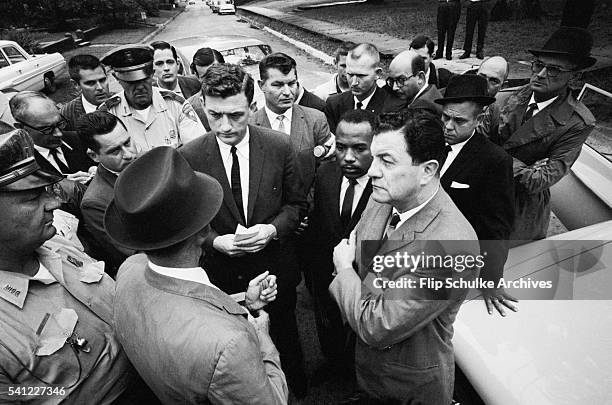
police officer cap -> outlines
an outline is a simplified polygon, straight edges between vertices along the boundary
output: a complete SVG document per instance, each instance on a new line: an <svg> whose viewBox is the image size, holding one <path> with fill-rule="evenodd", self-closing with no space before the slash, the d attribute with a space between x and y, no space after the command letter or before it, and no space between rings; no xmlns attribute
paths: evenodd
<svg viewBox="0 0 612 405"><path fill-rule="evenodd" d="M153 50L150 46L144 45L131 44L119 47L112 50L102 57L101 62L106 65L112 68L115 76L118 80L129 81L138 81L150 77L153 70Z"/></svg>

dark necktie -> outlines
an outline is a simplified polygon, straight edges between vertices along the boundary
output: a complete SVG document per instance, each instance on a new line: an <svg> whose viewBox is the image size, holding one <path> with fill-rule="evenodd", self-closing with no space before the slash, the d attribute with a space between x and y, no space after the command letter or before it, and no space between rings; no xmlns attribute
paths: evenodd
<svg viewBox="0 0 612 405"><path fill-rule="evenodd" d="M232 146L230 150L232 157L231 180L231 184L232 194L237 207L240 214L241 220L244 225L246 224L243 206L242 193L240 174L240 169L239 162L237 154L237 150L235 146Z"/></svg>
<svg viewBox="0 0 612 405"><path fill-rule="evenodd" d="M357 179L349 179L349 185L346 190L341 209L340 217L343 231L347 227L351 219L354 196L355 185L357 184Z"/></svg>
<svg viewBox="0 0 612 405"><path fill-rule="evenodd" d="M384 243L395 230L397 225L400 221L400 215L397 213L393 213L393 214L389 223L385 231L382 241Z"/></svg>
<svg viewBox="0 0 612 405"><path fill-rule="evenodd" d="M535 111L539 109L538 108L537 103L534 102L529 105L527 110L526 111L522 122L524 123L526 122L533 117Z"/></svg>
<svg viewBox="0 0 612 405"><path fill-rule="evenodd" d="M49 149L51 155L57 164L61 173L63 174L67 174L71 171L69 169L63 161L59 158L58 151L57 149Z"/></svg>
<svg viewBox="0 0 612 405"><path fill-rule="evenodd" d="M356 109L360 109L361 110L363 106L363 103L359 101L356 104Z"/></svg>

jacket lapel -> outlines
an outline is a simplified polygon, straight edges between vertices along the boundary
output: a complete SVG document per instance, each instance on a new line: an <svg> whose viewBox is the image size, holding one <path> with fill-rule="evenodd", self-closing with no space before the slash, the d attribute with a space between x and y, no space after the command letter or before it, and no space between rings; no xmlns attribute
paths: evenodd
<svg viewBox="0 0 612 405"><path fill-rule="evenodd" d="M260 126L271 129L271 123L270 123L264 108L261 108L255 113L254 118L254 124L258 126Z"/></svg>
<svg viewBox="0 0 612 405"><path fill-rule="evenodd" d="M227 176L215 135L213 133L209 133L210 135L203 138L204 145L203 150L207 150L208 160L210 163L210 175L219 181L223 190L223 199L224 203L228 208L236 220L240 223L241 219L236 203L233 198L231 187L227 178Z"/></svg>
<svg viewBox="0 0 612 405"><path fill-rule="evenodd" d="M349 236L350 232L355 226L359 220L368 202L370 196L372 192L372 181L373 180L369 179L366 185L355 209L351 217L346 230L342 230L345 235L343 235L343 238ZM337 194L339 199L340 190L339 188ZM336 206L337 208L339 205L339 200Z"/></svg>
<svg viewBox="0 0 612 405"><path fill-rule="evenodd" d="M291 122L290 137L291 144L294 146L293 150L301 150L301 147L303 139L309 132L305 120L303 109L298 105L294 103Z"/></svg>
<svg viewBox="0 0 612 405"><path fill-rule="evenodd" d="M455 179L458 174L463 172L463 169L467 166L472 166L479 156L478 154L481 148L483 139L480 133L476 132L468 142L467 142L448 168L441 179L442 186L446 187L450 185L453 179Z"/></svg>
<svg viewBox="0 0 612 405"><path fill-rule="evenodd" d="M260 135L256 127L249 126L250 135L249 148L249 190L247 216L247 224L250 224L256 201L263 172L263 167L265 159L265 152L259 138Z"/></svg>

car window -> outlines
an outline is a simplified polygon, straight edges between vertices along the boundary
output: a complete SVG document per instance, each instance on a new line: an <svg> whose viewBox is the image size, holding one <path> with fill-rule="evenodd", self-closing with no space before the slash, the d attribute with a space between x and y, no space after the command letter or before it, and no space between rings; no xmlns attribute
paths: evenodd
<svg viewBox="0 0 612 405"><path fill-rule="evenodd" d="M578 98L581 101L586 105L595 117L596 121L595 127L585 143L590 146L601 155L605 157L608 161L612 162L612 94L589 84L585 84Z"/></svg>
<svg viewBox="0 0 612 405"><path fill-rule="evenodd" d="M0 68L6 67L9 66L9 62L8 61L2 52L0 52Z"/></svg>
<svg viewBox="0 0 612 405"><path fill-rule="evenodd" d="M3 48L4 52L12 64L13 64L26 60L26 57L14 47L10 46L8 46Z"/></svg>
<svg viewBox="0 0 612 405"><path fill-rule="evenodd" d="M258 46L247 46L238 48L221 51L227 63L237 64L241 66L253 65L259 63L263 58L266 55L262 49Z"/></svg>

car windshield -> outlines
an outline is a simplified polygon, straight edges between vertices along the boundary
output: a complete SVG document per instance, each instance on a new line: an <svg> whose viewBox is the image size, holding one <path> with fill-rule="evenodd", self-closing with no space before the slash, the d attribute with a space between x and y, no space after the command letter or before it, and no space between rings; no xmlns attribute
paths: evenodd
<svg viewBox="0 0 612 405"><path fill-rule="evenodd" d="M258 46L247 46L233 49L224 50L220 51L224 58L227 63L237 64L243 66L247 66L257 64L262 60L265 55L264 51Z"/></svg>
<svg viewBox="0 0 612 405"><path fill-rule="evenodd" d="M578 98L586 105L595 117L596 121L595 127L586 142L592 148L612 163L612 94L589 84L585 84Z"/></svg>

